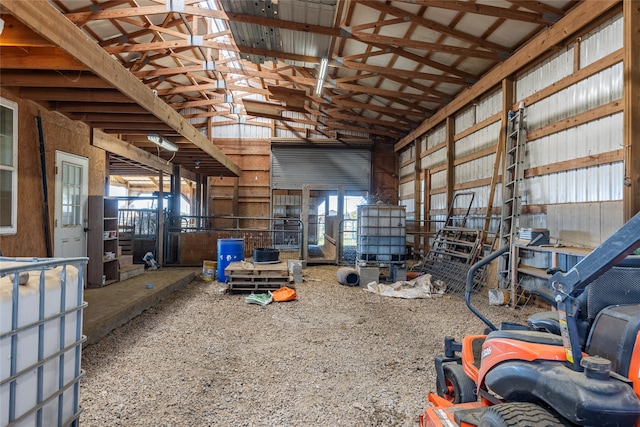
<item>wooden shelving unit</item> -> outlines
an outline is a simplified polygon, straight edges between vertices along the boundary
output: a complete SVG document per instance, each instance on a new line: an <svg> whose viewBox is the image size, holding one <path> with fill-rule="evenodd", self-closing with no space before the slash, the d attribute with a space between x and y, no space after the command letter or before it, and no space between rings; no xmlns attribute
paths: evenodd
<svg viewBox="0 0 640 427"><path fill-rule="evenodd" d="M548 280L552 276L545 271L550 268L559 268L560 264L559 260L561 256L565 256L583 258L593 250L589 248L565 247L558 247L545 245L543 246L528 246L524 244L514 244L511 248L511 283L510 288L512 305L516 303L518 299L516 295L522 275ZM521 265L521 256L523 251L528 251L547 254L547 265L543 268ZM569 265L568 269L574 265Z"/></svg>
<svg viewBox="0 0 640 427"><path fill-rule="evenodd" d="M88 205L89 216L88 249L89 262L88 267L88 287L101 287L118 281L118 218L118 200L114 198L105 198L101 196L89 196Z"/></svg>

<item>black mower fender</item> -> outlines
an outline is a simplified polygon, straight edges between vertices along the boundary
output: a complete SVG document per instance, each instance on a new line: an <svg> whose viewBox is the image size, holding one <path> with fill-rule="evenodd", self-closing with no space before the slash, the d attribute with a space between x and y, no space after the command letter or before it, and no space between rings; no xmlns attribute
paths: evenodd
<svg viewBox="0 0 640 427"><path fill-rule="evenodd" d="M620 380L609 377L604 379L589 377L583 372L578 372L570 369L561 361L538 361L534 362L516 361L509 361L495 367L485 375L485 383L488 388L502 397L506 402L515 402L540 401L551 407L564 418L571 422L579 425L600 426L633 426L640 418L640 402L630 385Z"/></svg>

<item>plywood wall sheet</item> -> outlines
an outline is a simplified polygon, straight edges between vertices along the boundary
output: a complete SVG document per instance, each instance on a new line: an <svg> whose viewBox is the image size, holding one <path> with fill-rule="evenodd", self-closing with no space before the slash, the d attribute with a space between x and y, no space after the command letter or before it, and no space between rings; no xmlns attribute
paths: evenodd
<svg viewBox="0 0 640 427"><path fill-rule="evenodd" d="M197 232L195 233L181 233L179 237L180 239L180 244L179 263L182 265L201 265L204 260L217 260L217 233L211 232Z"/></svg>
<svg viewBox="0 0 640 427"><path fill-rule="evenodd" d="M270 173L268 169L266 170L243 171L243 174L241 175L239 183L240 187L265 187L269 188L270 184Z"/></svg>
<svg viewBox="0 0 640 427"><path fill-rule="evenodd" d="M0 96L18 103L18 206L17 235L0 235L0 249L4 256L46 256L46 247L44 235L44 225L43 192L39 154L38 134L36 129L35 116L37 109L31 104L27 103L5 91L0 91Z"/></svg>
<svg viewBox="0 0 640 427"><path fill-rule="evenodd" d="M239 188L239 196L240 200L246 201L253 198L260 199L269 199L269 187L265 186L266 187L252 187L246 186Z"/></svg>
<svg viewBox="0 0 640 427"><path fill-rule="evenodd" d="M269 155L257 155L239 156L229 155L229 158L235 162L241 167L243 174L249 171L260 170L264 170L268 171L270 167L270 159L271 159Z"/></svg>
<svg viewBox="0 0 640 427"><path fill-rule="evenodd" d="M214 196L210 203L210 209L209 211L211 215L218 216L224 216L233 214L233 201L228 198L218 198Z"/></svg>
<svg viewBox="0 0 640 427"><path fill-rule="evenodd" d="M371 191L372 195L376 195L381 201L392 204L397 204L398 198L398 184L396 168L398 163L397 157L392 148L386 145L376 144L372 152L372 187Z"/></svg>
<svg viewBox="0 0 640 427"><path fill-rule="evenodd" d="M238 187L236 192L234 180L230 178L216 179L211 180L210 194L212 195L212 203L209 211L216 215L261 216L269 217L270 169L270 141L266 139L216 139L215 143L231 160L239 166L242 172L239 178ZM234 197L237 197L236 203L238 212L233 212Z"/></svg>
<svg viewBox="0 0 640 427"><path fill-rule="evenodd" d="M270 155L270 141L267 139L220 139L216 138L214 142L227 156L236 155Z"/></svg>
<svg viewBox="0 0 640 427"><path fill-rule="evenodd" d="M35 117L40 116L42 120L45 148L50 224L53 231L55 200L55 155L57 150L89 158L89 194L104 194L104 152L90 145L90 128L80 122L72 121L37 104L23 100L6 90L0 88L0 96L18 103L18 225L17 235L0 237L0 248L4 256L27 256L46 257L46 248L44 226L43 193L38 133Z"/></svg>
<svg viewBox="0 0 640 427"><path fill-rule="evenodd" d="M239 216L252 217L270 217L270 204L268 200L260 202L257 201L253 201L249 203L244 203L240 202L239 207Z"/></svg>

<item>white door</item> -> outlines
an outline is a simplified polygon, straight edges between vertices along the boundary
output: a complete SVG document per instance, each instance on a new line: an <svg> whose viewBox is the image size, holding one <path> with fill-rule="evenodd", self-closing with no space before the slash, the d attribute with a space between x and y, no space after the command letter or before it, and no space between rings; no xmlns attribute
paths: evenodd
<svg viewBox="0 0 640 427"><path fill-rule="evenodd" d="M56 150L55 208L54 229L54 257L87 257L87 241L86 237L88 193L88 159Z"/></svg>

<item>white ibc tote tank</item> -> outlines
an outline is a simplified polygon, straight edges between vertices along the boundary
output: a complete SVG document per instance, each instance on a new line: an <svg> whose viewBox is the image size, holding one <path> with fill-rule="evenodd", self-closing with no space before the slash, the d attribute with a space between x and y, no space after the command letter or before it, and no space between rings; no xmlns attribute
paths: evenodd
<svg viewBox="0 0 640 427"><path fill-rule="evenodd" d="M32 426L41 427L78 425L79 409L79 381L83 374L80 367L82 344L86 339L82 334L82 312L86 305L83 301L84 280L87 258L45 259L0 258L0 426ZM28 276L25 284L20 284Z"/></svg>
<svg viewBox="0 0 640 427"><path fill-rule="evenodd" d="M404 261L406 257L406 212L404 206L386 205L362 205L358 206L356 257L360 260L367 261L380 261L384 262L395 261Z"/></svg>

